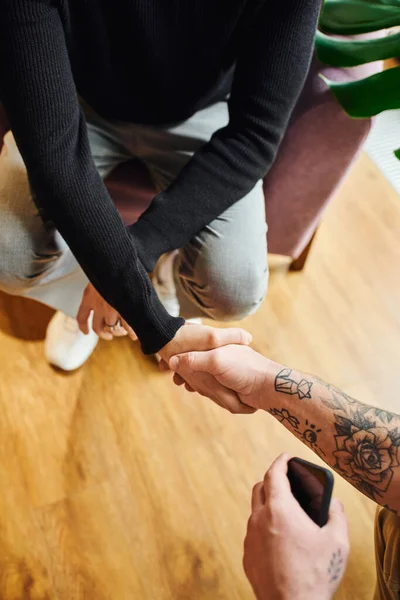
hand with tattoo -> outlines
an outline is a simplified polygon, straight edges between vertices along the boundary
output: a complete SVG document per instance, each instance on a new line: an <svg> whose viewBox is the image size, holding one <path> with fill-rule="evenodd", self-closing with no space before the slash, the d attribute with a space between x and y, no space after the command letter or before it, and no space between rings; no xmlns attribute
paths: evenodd
<svg viewBox="0 0 400 600"><path fill-rule="evenodd" d="M321 528L314 523L302 509L292 494L287 474L288 455L283 454L273 464L265 476L264 481L254 486L252 498L252 513L249 519L246 538L244 544L244 569L258 600L330 600L337 588L344 574L349 552L349 540L347 522L342 505L336 500L332 501L327 525Z"/></svg>
<svg viewBox="0 0 400 600"><path fill-rule="evenodd" d="M391 510L400 513L400 415L378 408L352 398L337 388L314 377L273 362L246 346L227 345L207 352L191 352L173 357L169 364L175 375L175 382L181 385L198 373L209 374L222 386L235 392L240 400L232 412L244 412L243 408L247 405L253 410L260 409L268 412L309 448L361 492L383 506L390 506ZM186 387L193 392L194 386Z"/></svg>

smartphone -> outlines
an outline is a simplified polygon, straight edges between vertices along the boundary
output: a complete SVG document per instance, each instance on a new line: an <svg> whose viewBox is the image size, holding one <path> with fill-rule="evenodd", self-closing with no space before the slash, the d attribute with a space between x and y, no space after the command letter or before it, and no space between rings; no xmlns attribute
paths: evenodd
<svg viewBox="0 0 400 600"><path fill-rule="evenodd" d="M329 470L299 458L292 458L288 463L288 471L287 475L290 483L292 493L303 509L314 522L321 527L327 523L334 482L333 474Z"/></svg>

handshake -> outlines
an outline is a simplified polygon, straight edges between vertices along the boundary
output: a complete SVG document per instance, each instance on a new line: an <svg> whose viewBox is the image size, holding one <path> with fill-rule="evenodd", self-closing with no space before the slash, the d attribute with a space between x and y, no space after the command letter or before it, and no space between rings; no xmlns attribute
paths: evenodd
<svg viewBox="0 0 400 600"><path fill-rule="evenodd" d="M258 600L273 600L285 598L329 600L343 575L348 553L347 521L342 508L335 500L332 504L328 524L322 529L308 517L292 494L287 474L289 456L283 455L270 467L264 481L254 487L252 499L252 514L248 524L244 548L244 569ZM297 395L299 399L311 398L311 386L319 386L317 394L326 395L326 403L299 403L297 413L305 422L312 417L315 423L325 423L324 456L336 456L332 443L335 439L334 417L324 407L329 404L331 387L301 373L295 373L253 351L249 346L252 340L251 334L239 328L217 328L186 323L179 329L174 338L159 351L161 371L173 371L175 385L184 385L189 392L197 392L234 414L251 414L260 409L270 412L293 431L300 422L298 418L289 414L288 407L292 402L291 396L282 410L270 409L277 394ZM103 299L89 286L77 317L81 330L86 333L89 314L94 305L93 330L104 339L128 335L135 340L135 333ZM303 435L303 442L310 444L310 440ZM280 398L280 407L285 403ZM120 323L118 329L113 323Z"/></svg>
<svg viewBox="0 0 400 600"><path fill-rule="evenodd" d="M201 394L232 413L251 414L259 408L258 401L268 367L272 363L249 348L252 338L248 332L238 328L217 329L212 327L187 323L180 328L173 339L158 352L161 357L160 369L165 371L170 370L174 372L174 382L178 385L185 385L187 390ZM108 340L127 335L134 340L137 339L135 332L101 296L91 283L86 288L77 316L77 320L81 331L86 334L89 332L89 316L93 313L92 329L103 339Z"/></svg>
<svg viewBox="0 0 400 600"><path fill-rule="evenodd" d="M201 325L185 324L177 333L174 339L160 351L161 360L160 367L161 371L173 371L175 385L184 385L189 392L196 392L210 399L233 414L252 414L259 408L269 360L263 357L249 348L252 338L248 332L238 328L218 329Z"/></svg>

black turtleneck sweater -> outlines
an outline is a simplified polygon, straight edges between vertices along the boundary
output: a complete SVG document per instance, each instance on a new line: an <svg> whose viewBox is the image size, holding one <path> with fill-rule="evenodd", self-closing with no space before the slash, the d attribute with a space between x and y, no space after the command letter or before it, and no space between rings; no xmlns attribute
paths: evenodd
<svg viewBox="0 0 400 600"><path fill-rule="evenodd" d="M117 309L137 333L145 353L156 352L174 337L183 320L169 317L156 296L147 274L163 252L182 247L201 229L246 194L270 168L308 70L321 0L0 0L0 95L26 166L37 205L58 228L92 283L106 300ZM230 91L230 122L196 153L169 189L158 195L138 222L129 228L125 227L94 166L88 142L85 120L78 102L78 93L104 118L143 124L162 125L183 121L205 106L225 96Z"/></svg>

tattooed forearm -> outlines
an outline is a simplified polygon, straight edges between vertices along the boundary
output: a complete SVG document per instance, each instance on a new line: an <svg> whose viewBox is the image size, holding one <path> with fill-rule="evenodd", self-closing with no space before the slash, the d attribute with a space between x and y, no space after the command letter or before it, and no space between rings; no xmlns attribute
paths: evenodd
<svg viewBox="0 0 400 600"><path fill-rule="evenodd" d="M330 388L331 397L321 398L322 403L333 411L334 420L336 449L333 454L335 461L334 467L350 481L361 491L376 501L387 491L394 475L394 469L400 466L400 433L397 426L394 426L396 415L380 409L363 404L354 399L349 397L335 389ZM388 427L388 423L393 423L393 427Z"/></svg>
<svg viewBox="0 0 400 600"><path fill-rule="evenodd" d="M269 410L270 414L276 417L279 422L282 423L286 421L293 429L298 430L299 424L300 426L300 421L294 415L290 414L288 410L284 409L273 408Z"/></svg>
<svg viewBox="0 0 400 600"><path fill-rule="evenodd" d="M303 423L294 415L290 414L288 410L284 409L273 408L269 410L270 414L274 416L280 423L284 423L287 427L292 429L293 433L313 450L321 458L325 456L325 452L318 444L318 434L320 434L322 430L316 427L317 426L306 419Z"/></svg>
<svg viewBox="0 0 400 600"><path fill-rule="evenodd" d="M328 407L342 410L346 404L356 406L365 412L367 411L372 415L379 418L384 422L388 424L398 415L382 409L365 404L351 397L336 387L319 380L318 381L330 393L330 397L320 397L320 400L325 403Z"/></svg>
<svg viewBox="0 0 400 600"><path fill-rule="evenodd" d="M289 369L284 369L275 377L275 391L286 394L291 395L297 395L300 399L307 398L311 398L311 388L313 384L309 381L303 378L297 381L293 378L293 371Z"/></svg>
<svg viewBox="0 0 400 600"><path fill-rule="evenodd" d="M335 387L325 383L317 378L286 368L274 373L274 401L278 400L279 404L269 403L268 411L322 458L343 477L363 493L383 506L386 501L400 513L400 416L385 410L365 404L349 396Z"/></svg>
<svg viewBox="0 0 400 600"><path fill-rule="evenodd" d="M334 552L330 560L328 569L329 583L333 583L341 577L344 565L344 561L340 547L336 552Z"/></svg>

